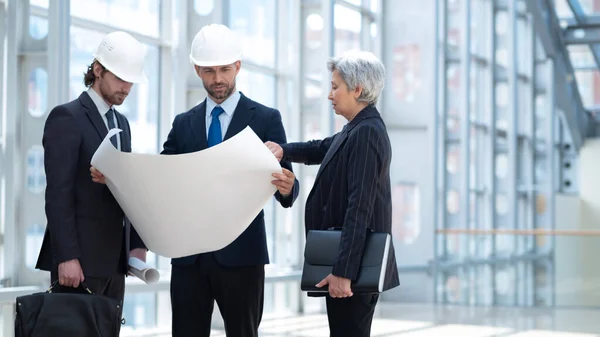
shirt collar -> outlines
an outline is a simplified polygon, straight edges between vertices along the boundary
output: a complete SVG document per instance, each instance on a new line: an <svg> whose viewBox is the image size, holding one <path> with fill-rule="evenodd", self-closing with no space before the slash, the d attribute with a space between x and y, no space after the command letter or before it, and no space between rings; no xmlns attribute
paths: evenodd
<svg viewBox="0 0 600 337"><path fill-rule="evenodd" d="M109 109L111 108L92 87L89 87L87 91L88 94L96 106L101 116L104 116Z"/></svg>
<svg viewBox="0 0 600 337"><path fill-rule="evenodd" d="M206 111L207 119L210 115L215 106L219 105L223 109L225 114L227 114L229 118L232 116L236 108L241 97L240 91L235 90L230 97L228 97L225 101L220 104L215 103L211 98L207 96L206 107Z"/></svg>

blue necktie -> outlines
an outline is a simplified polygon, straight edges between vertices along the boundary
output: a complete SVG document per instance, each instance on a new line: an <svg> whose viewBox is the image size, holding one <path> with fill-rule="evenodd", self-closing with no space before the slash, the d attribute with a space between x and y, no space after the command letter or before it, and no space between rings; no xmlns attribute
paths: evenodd
<svg viewBox="0 0 600 337"><path fill-rule="evenodd" d="M114 116L114 112L112 108L108 110L105 115L107 119L108 124L108 128L109 130L115 128ZM115 135L110 138L111 143L115 146L114 147L118 149L118 147L116 135Z"/></svg>
<svg viewBox="0 0 600 337"><path fill-rule="evenodd" d="M223 137L222 136L221 123L220 125L219 117L224 111L220 106L216 106L211 113L212 120L209 128L208 137L208 146L211 147L218 144L222 142Z"/></svg>

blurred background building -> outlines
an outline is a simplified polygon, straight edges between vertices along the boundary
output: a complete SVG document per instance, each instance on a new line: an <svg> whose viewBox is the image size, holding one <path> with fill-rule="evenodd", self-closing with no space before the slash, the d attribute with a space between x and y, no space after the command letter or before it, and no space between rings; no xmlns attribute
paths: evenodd
<svg viewBox="0 0 600 337"><path fill-rule="evenodd" d="M346 121L334 114L326 98L330 87L326 60L351 48L373 51L387 66L386 87L379 104L394 148L392 166L394 239L400 271L401 286L383 295L377 310L372 336L552 336L575 337L600 336L600 263L594 262L600 255L600 146L597 114L600 108L600 0L69 0L0 0L0 298L3 336L11 336L14 297L47 287L49 275L34 269L46 223L44 208L45 180L41 139L44 122L51 108L77 97L84 88L82 77L103 34L119 29L129 32L148 47L146 67L149 83L135 86L120 110L131 122L134 153L158 154L175 116L204 100L205 92L188 59L191 40L203 25L222 22L243 35L245 56L237 88L259 102L280 109L290 142L326 137L340 130ZM328 336L323 299L309 299L299 289L304 244L303 209L318 167L294 166L303 190L294 208L286 210L271 202L265 207L271 264L267 268L265 313L261 329L263 336ZM150 286L128 277L122 336L170 336L169 260L149 253L149 262L161 270L162 282ZM214 313L214 336L225 336L219 314Z"/></svg>

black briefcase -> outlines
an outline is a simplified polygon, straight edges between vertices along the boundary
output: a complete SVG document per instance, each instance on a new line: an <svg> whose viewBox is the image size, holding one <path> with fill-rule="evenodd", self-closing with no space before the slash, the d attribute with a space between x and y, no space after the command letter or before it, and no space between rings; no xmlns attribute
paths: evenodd
<svg viewBox="0 0 600 337"><path fill-rule="evenodd" d="M341 233L339 229L333 230L310 230L307 235L304 255L305 259L303 269L301 281L301 290L311 292L328 292L328 287L318 288L315 286L331 273L336 258L339 252ZM387 233L374 232L369 230L357 279L352 282L351 288L353 293L372 294L382 292L384 284L388 257L391 247L391 235Z"/></svg>
<svg viewBox="0 0 600 337"><path fill-rule="evenodd" d="M47 291L19 297L16 301L15 337L100 337L118 337L120 329L122 310L122 302L105 296L94 294L83 284L79 287L83 289L82 293L70 292L59 293L60 287L55 281Z"/></svg>

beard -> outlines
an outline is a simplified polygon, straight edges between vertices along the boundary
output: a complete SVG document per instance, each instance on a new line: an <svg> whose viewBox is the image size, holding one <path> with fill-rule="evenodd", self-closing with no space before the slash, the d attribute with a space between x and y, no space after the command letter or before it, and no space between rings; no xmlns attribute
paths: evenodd
<svg viewBox="0 0 600 337"><path fill-rule="evenodd" d="M227 98L232 94L235 89L235 79L231 86L227 86L227 84L225 83L220 83L214 84L210 86L203 82L204 87L208 94L212 97L218 100L223 100ZM216 87L220 87L217 91Z"/></svg>
<svg viewBox="0 0 600 337"><path fill-rule="evenodd" d="M120 93L116 93L107 97L105 94L104 99L107 101L113 105L114 105L118 106L122 104L127 96L127 94Z"/></svg>
<svg viewBox="0 0 600 337"><path fill-rule="evenodd" d="M105 88L101 85L99 89L100 89L100 94L104 100L112 105L114 105L118 106L122 104L128 95L128 93L124 92L115 92L111 93L107 92Z"/></svg>

